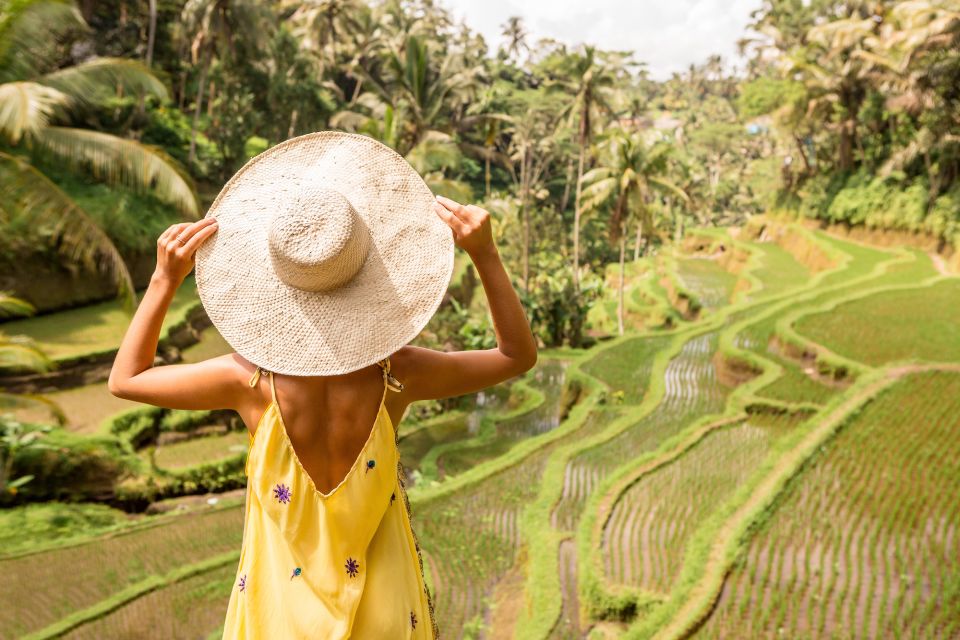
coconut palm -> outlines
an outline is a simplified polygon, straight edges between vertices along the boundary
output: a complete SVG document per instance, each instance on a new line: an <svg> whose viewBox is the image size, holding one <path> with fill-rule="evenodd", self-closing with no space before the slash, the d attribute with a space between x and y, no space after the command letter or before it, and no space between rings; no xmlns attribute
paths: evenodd
<svg viewBox="0 0 960 640"><path fill-rule="evenodd" d="M575 121L578 133L578 153L573 234L573 278L575 287L579 289L579 235L582 210L581 195L586 156L593 136L594 124L600 112L612 113L611 99L617 80L617 63L611 58L603 55L593 47L585 46L580 50L568 57L561 78L557 84L572 95L567 111L572 121Z"/></svg>
<svg viewBox="0 0 960 640"><path fill-rule="evenodd" d="M111 239L70 196L57 187L31 160L41 154L113 184L123 183L141 191L149 191L193 217L200 209L191 180L180 167L161 149L116 136L71 125L73 114L113 94L118 87L133 94L141 92L165 99L168 95L162 83L139 62L110 58L99 58L59 68L58 47L48 46L52 42L61 42L70 31L87 27L73 3L36 0L24 0L0 4L0 136L8 147L0 151L0 184L5 197L0 202L0 221L20 219L43 232L51 232L66 255L91 267L104 268L117 282L119 290L131 305L134 300L133 284L128 270Z"/></svg>
<svg viewBox="0 0 960 640"><path fill-rule="evenodd" d="M502 27L502 35L508 41L503 50L507 57L515 60L519 60L520 54L524 52L529 52L530 48L527 39L529 35L521 17L512 15Z"/></svg>
<svg viewBox="0 0 960 640"><path fill-rule="evenodd" d="M584 209L594 211L611 202L609 228L611 241L619 242L618 329L620 335L624 334L624 305L625 249L628 224L633 218L651 233L652 221L649 203L655 193L673 196L687 202L689 198L686 192L668 178L669 166L668 160L673 147L663 142L648 146L644 141L640 133L630 133L617 129L606 142L598 166L584 175L583 180Z"/></svg>
<svg viewBox="0 0 960 640"><path fill-rule="evenodd" d="M48 371L53 367L53 363L32 339L26 336L12 336L0 331L0 370L23 372L37 372ZM24 394L16 394L0 391L0 408L27 407L39 406L48 410L59 423L64 423L66 418L59 406L50 400L41 396ZM14 297L8 293L0 292L0 318L29 315L33 314L35 310L28 302Z"/></svg>

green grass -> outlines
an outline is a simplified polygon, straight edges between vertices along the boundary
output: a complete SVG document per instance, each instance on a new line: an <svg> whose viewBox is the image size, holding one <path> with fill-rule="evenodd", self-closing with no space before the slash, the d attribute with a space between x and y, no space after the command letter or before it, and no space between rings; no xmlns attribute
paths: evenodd
<svg viewBox="0 0 960 640"><path fill-rule="evenodd" d="M170 585L152 591L62 636L70 640L98 640L106 638L135 638L148 636L158 638L203 638L211 630L223 624L230 595L235 582L236 562L230 562L223 565L176 582Z"/></svg>
<svg viewBox="0 0 960 640"><path fill-rule="evenodd" d="M233 349L219 333L215 327L211 326L203 330L200 334L200 340L195 344L183 349L181 353L182 361L186 363L198 362L229 353L233 353Z"/></svg>
<svg viewBox="0 0 960 640"><path fill-rule="evenodd" d="M795 326L799 333L841 355L876 367L894 361L918 359L943 362L960 360L960 325L957 321L957 311L960 307L960 280L949 279L927 287L878 293L867 297L843 303L829 311L803 317Z"/></svg>
<svg viewBox="0 0 960 640"><path fill-rule="evenodd" d="M7 559L0 559L0 572L7 578L0 581L0 628L15 635L21 635L44 628L77 611L86 609L151 576L164 574L178 567L241 548L244 509L233 506L184 516L158 520L155 526L126 531L85 543Z"/></svg>
<svg viewBox="0 0 960 640"><path fill-rule="evenodd" d="M958 577L960 573L960 556L956 552L956 530L960 508L960 494L956 490L960 468L960 373L928 372L907 376L872 401L818 452L805 471L790 482L762 530L754 538L743 561L727 580L720 602L697 637L845 637L849 630L858 629L867 637L956 637L960 632Z"/></svg>
<svg viewBox="0 0 960 640"><path fill-rule="evenodd" d="M28 550L41 544L65 539L122 525L130 521L132 516L103 504L48 502L31 504L0 510L0 550L5 554L11 554Z"/></svg>
<svg viewBox="0 0 960 640"><path fill-rule="evenodd" d="M1 325L6 335L25 335L35 340L47 355L56 361L113 351L117 349L132 318L123 308L120 300L111 300L103 303L11 321ZM161 339L170 327L183 321L189 308L199 303L194 279L191 275L184 282L175 295L163 323Z"/></svg>
<svg viewBox="0 0 960 640"><path fill-rule="evenodd" d="M809 269L797 260L791 253L781 246L773 242L757 242L750 245L762 254L761 263L762 267L753 273L762 284L762 289L755 294L756 297L768 297L801 285L811 276Z"/></svg>
<svg viewBox="0 0 960 640"><path fill-rule="evenodd" d="M677 275L683 286L694 294L705 308L714 309L725 305L729 303L738 280L737 276L720 266L715 259L704 258L681 258L676 261L677 265Z"/></svg>
<svg viewBox="0 0 960 640"><path fill-rule="evenodd" d="M796 425L799 416L759 414L744 422L716 429L680 458L645 476L619 496L603 532L603 554L605 574L611 583L635 586L650 592L668 593L682 565L686 543L693 530L754 471L770 449L770 445Z"/></svg>
<svg viewBox="0 0 960 640"><path fill-rule="evenodd" d="M670 337L653 337L645 336L627 340L615 349L605 350L583 365L584 371L609 385L612 391L622 390L624 395L623 401L627 404L636 404L642 401L646 390L654 355L670 342Z"/></svg>
<svg viewBox="0 0 960 640"><path fill-rule="evenodd" d="M248 449L249 433L246 429L242 431L233 431L223 434L210 435L159 446L154 449L154 462L159 469L175 470L190 467L232 457Z"/></svg>
<svg viewBox="0 0 960 640"><path fill-rule="evenodd" d="M662 400L651 412L641 417L632 425L613 438L574 457L567 466L563 494L555 510L555 517L559 527L566 530L574 529L584 503L600 481L612 470L640 454L654 450L665 440L679 432L697 418L720 411L724 407L729 390L718 382L711 360L716 347L716 333L693 337L667 365L664 376L665 391ZM616 353L621 349L611 349L601 355Z"/></svg>

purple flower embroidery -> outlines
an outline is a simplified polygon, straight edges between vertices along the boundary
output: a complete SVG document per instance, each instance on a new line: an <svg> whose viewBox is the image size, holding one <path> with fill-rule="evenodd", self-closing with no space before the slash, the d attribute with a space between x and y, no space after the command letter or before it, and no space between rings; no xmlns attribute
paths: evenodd
<svg viewBox="0 0 960 640"><path fill-rule="evenodd" d="M357 576L359 571L359 564L356 560L350 557L345 564L346 571L348 575L352 578Z"/></svg>
<svg viewBox="0 0 960 640"><path fill-rule="evenodd" d="M284 504L289 503L291 496L291 492L289 487L282 483L278 483L274 488L273 492L276 499L280 502Z"/></svg>
<svg viewBox="0 0 960 640"><path fill-rule="evenodd" d="M410 620L411 626L414 630L416 627L417 621L418 621L416 616L414 612L412 610L410 614Z"/></svg>
<svg viewBox="0 0 960 640"><path fill-rule="evenodd" d="M238 586L239 591L241 592L245 591L246 583L246 574L244 574L240 579Z"/></svg>

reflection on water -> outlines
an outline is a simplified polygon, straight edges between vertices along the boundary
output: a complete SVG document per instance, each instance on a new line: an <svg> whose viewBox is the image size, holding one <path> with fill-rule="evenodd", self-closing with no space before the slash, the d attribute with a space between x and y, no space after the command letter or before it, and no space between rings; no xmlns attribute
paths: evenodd
<svg viewBox="0 0 960 640"><path fill-rule="evenodd" d="M417 476L412 473L420 470L425 459L436 446L434 453L437 474L440 479L460 473L486 460L502 455L521 440L547 432L559 426L565 376L566 362L550 359L541 359L536 368L526 374L527 384L544 394L544 401L531 411L487 426L485 433L482 428L484 418L501 413L508 409L510 382L479 392L473 396L472 407L466 409L466 415L452 417L450 421L443 421L412 433L400 441L401 457L411 482L415 482Z"/></svg>

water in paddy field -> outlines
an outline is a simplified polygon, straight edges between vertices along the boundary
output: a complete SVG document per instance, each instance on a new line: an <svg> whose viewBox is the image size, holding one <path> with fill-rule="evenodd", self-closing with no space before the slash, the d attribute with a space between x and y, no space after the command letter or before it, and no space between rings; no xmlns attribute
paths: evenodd
<svg viewBox="0 0 960 640"><path fill-rule="evenodd" d="M612 439L573 458L567 465L562 496L553 514L553 526L562 530L574 529L585 501L604 477L611 471L632 458L655 449L665 440L704 415L722 411L730 390L718 381L712 359L716 347L718 331L691 338L667 365L664 375L664 396L652 411Z"/></svg>
<svg viewBox="0 0 960 640"><path fill-rule="evenodd" d="M415 429L401 436L400 443L401 458L411 484L415 484L419 476L415 472L436 466L437 480L458 474L484 461L503 454L520 441L546 432L559 425L567 362L543 358L527 375L527 384L544 395L543 401L533 409L518 416L494 422L495 417L509 410L511 391L508 385L498 385L467 397L472 406L463 413L454 414L448 421L439 417L429 425Z"/></svg>

